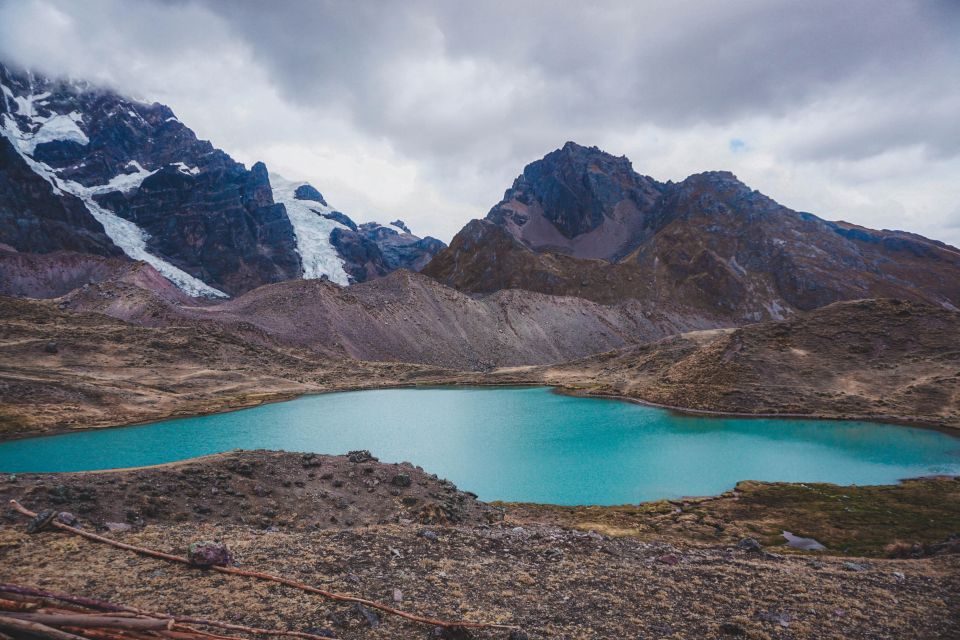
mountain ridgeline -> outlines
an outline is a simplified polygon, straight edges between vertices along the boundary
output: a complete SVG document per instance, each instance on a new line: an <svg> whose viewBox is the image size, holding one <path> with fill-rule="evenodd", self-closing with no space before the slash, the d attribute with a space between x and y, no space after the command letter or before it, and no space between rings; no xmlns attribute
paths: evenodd
<svg viewBox="0 0 960 640"><path fill-rule="evenodd" d="M271 174L260 161L248 169L208 142L201 140L164 105L142 103L82 82L50 79L27 72L16 72L0 64L0 242L17 251L46 253L65 250L146 261L187 293L211 297L232 296L265 284L300 278L326 277L343 285L382 275L396 268L419 268L444 244L432 238L419 239L406 229L372 223L358 226L349 217L329 206L319 191L304 183L292 183Z"/></svg>
<svg viewBox="0 0 960 640"><path fill-rule="evenodd" d="M710 315L723 325L782 318L842 300L883 297L923 301L954 310L960 307L960 251L950 245L900 231L877 231L792 210L747 187L728 171L696 174L678 183L662 183L634 172L628 160L570 142L527 167L484 220L471 221L423 272L465 292L486 293L503 288L519 288L559 295L576 295L607 304L631 298L652 302L660 309L691 309Z"/></svg>

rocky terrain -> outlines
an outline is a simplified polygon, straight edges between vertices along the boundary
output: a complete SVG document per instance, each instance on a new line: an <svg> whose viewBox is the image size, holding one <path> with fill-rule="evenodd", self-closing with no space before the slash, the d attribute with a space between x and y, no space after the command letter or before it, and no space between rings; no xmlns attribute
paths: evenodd
<svg viewBox="0 0 960 640"><path fill-rule="evenodd" d="M883 550L897 536L925 535L915 519L933 516L948 525L959 517L948 500L915 509L911 520L868 510L846 521L855 531L872 531L870 559L791 549L781 540L734 539L742 532L765 532L791 505L779 499L780 515L755 509L784 490L804 491L796 485L743 485L733 494L713 500L578 510L530 505L486 506L447 483L410 466L379 463L358 451L352 458L238 451L183 463L128 471L51 475L22 474L0 483L0 496L21 500L28 508L70 511L83 527L128 543L182 555L193 540L217 539L226 542L239 566L385 602L404 609L437 616L516 625L513 631L436 630L350 604L338 604L288 588L146 558L59 532L25 533L26 519L6 511L0 520L0 579L186 615L216 616L243 624L308 631L343 638L576 638L597 637L896 638L952 638L958 633L958 556L942 545L921 546L918 557L887 559ZM810 516L812 506L844 495L858 511L861 507L860 489L813 485L798 514ZM892 502L914 498L920 486L885 487ZM926 495L956 495L957 481L935 481ZM613 522L632 525L614 531Z"/></svg>
<svg viewBox="0 0 960 640"><path fill-rule="evenodd" d="M960 308L960 250L936 241L900 231L876 231L788 209L722 171L694 175L678 183L660 183L634 172L628 160L571 142L528 166L484 221L471 221L423 272L463 291L485 293L504 288L518 288L562 295L577 295L606 304L634 297L655 303L659 310L695 310L730 325L775 319L842 300L884 297L923 301L950 309Z"/></svg>
<svg viewBox="0 0 960 640"><path fill-rule="evenodd" d="M924 304L892 300L867 300L837 303L784 321L761 323L735 329L687 333L652 343L613 351L581 361L536 372L543 381L595 393L624 396L683 409L749 414L796 414L842 418L865 417L952 427L960 427L960 313Z"/></svg>
<svg viewBox="0 0 960 640"><path fill-rule="evenodd" d="M265 347L207 324L197 323L161 328L140 327L96 313L65 313L49 303L0 297L0 431L4 437L26 432L124 424L176 416L201 414L328 390L435 382L458 379L455 372L412 364L348 362L324 359L306 351Z"/></svg>
<svg viewBox="0 0 960 640"><path fill-rule="evenodd" d="M267 283L293 279L327 277L345 284L380 276L399 266L419 268L444 245L433 238L418 238L406 230L401 237L370 238L373 232L362 235L364 255L346 249L348 243L332 243L333 231L354 234L357 227L347 216L329 206L317 190L305 183L289 183L278 176L271 177L263 162L247 168L196 135L165 105L142 103L89 83L49 78L0 66L0 242L21 252L79 251L98 255L147 261L187 293L208 297L235 295Z"/></svg>

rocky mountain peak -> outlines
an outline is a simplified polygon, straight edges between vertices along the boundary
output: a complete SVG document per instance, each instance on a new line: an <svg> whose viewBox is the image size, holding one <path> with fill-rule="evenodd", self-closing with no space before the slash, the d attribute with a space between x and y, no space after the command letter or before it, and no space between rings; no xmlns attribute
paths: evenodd
<svg viewBox="0 0 960 640"><path fill-rule="evenodd" d="M651 178L636 173L627 158L614 156L594 147L587 147L568 141L563 147L526 166L502 200L488 214L487 219L505 227L519 239L532 248L557 251L580 257L609 259L629 252L648 221L644 217L660 194L662 186Z"/></svg>

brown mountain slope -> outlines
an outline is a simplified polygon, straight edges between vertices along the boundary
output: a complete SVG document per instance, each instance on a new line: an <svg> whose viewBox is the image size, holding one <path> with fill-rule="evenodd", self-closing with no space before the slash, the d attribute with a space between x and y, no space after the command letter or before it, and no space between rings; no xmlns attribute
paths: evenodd
<svg viewBox="0 0 960 640"><path fill-rule="evenodd" d="M294 347L330 357L421 363L462 370L483 370L501 366L562 362L643 341L655 340L680 331L716 326L710 318L653 311L650 306L635 300L612 306L600 305L585 299L506 290L481 298L472 298L419 274L401 270L377 280L344 288L320 280L292 281L261 287L231 301L204 306L184 305L127 283L102 283L75 291L59 301L67 310L94 311L146 326L174 326L201 322L261 345Z"/></svg>
<svg viewBox="0 0 960 640"><path fill-rule="evenodd" d="M633 172L627 160L570 143L529 166L484 221L471 221L422 272L464 292L487 293L506 287L577 296L605 303L639 298L661 309L705 315L729 325L777 319L842 300L884 297L921 301L952 309L960 308L960 250L940 242L899 231L877 231L796 212L747 187L727 171L696 174L679 183L659 183Z"/></svg>
<svg viewBox="0 0 960 640"><path fill-rule="evenodd" d="M53 298L62 296L79 287L108 281L123 282L153 291L172 301L187 303L190 298L148 264L124 258L109 258L86 253L59 251L44 254L20 252L0 248L0 295L35 298Z"/></svg>
<svg viewBox="0 0 960 640"><path fill-rule="evenodd" d="M839 303L799 315L790 320L752 325L736 329L689 333L654 343L606 353L586 360L525 373L531 377L596 393L628 396L663 405L696 410L756 414L803 414L833 417L873 417L960 427L960 314L933 306L893 300L865 300Z"/></svg>
<svg viewBox="0 0 960 640"><path fill-rule="evenodd" d="M304 351L266 347L229 333L210 323L195 322L162 328L139 327L101 314L61 311L54 302L16 299L0 296L0 437L11 433L122 424L219 411L325 390L414 383L455 379L455 373L415 365L330 361Z"/></svg>

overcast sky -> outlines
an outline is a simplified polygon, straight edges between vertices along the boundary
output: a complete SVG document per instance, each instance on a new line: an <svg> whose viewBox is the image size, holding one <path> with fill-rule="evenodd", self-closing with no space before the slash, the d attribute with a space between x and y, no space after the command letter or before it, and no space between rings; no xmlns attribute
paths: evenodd
<svg viewBox="0 0 960 640"><path fill-rule="evenodd" d="M711 169L730 169L745 182L792 208L875 227L905 229L960 245L960 1L788 0L569 2L479 1L301 2L0 0L0 58L51 74L65 74L111 84L123 92L168 104L188 126L244 163L264 160L272 171L315 184L333 205L360 221L405 219L415 232L448 240L470 218L483 217L525 165L570 140L631 158L637 171L664 181Z"/></svg>

